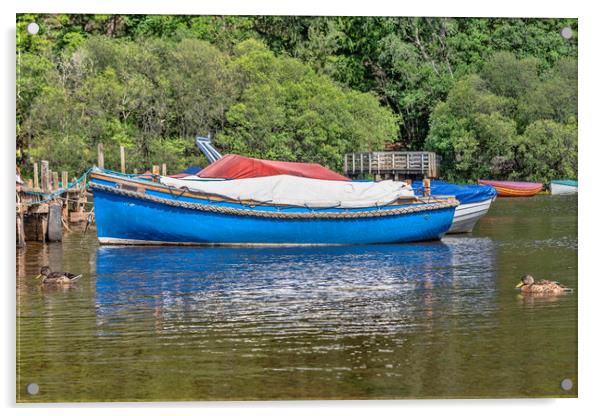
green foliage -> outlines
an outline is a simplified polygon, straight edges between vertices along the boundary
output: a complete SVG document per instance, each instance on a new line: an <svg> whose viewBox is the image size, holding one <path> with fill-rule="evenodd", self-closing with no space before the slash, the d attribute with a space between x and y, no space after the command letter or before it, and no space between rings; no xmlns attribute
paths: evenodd
<svg viewBox="0 0 602 416"><path fill-rule="evenodd" d="M19 138L32 159L47 158L54 167L69 170L72 175L95 162L96 144L103 142L105 149L105 166L113 170L119 167L118 145L126 146L128 169L145 170L154 164L167 163L172 172L198 162L200 155L194 144L194 135L212 132L222 150L265 158L320 162L334 168L341 168L343 153L357 149L380 149L397 135L397 118L371 94L347 91L299 60L287 57L278 57L257 40L239 42L230 55L199 39L116 41L101 35L89 38L71 52L64 50L55 64L45 61L38 62L26 53L21 63L24 83L32 77L39 82L24 84L21 94L22 120Z"/></svg>
<svg viewBox="0 0 602 416"><path fill-rule="evenodd" d="M551 180L559 178L577 179L577 127L575 123L561 124L552 120L537 120L528 126L523 135L518 138L516 149L516 171L520 173L520 177L529 180L535 180L547 183ZM517 176L516 173L510 176Z"/></svg>
<svg viewBox="0 0 602 416"><path fill-rule="evenodd" d="M522 160L518 145L531 149L524 140L542 140L541 121L554 131L577 130L577 49L578 27L576 19L526 19L359 17L17 14L17 161L26 170L29 159L55 155L57 164L64 158L71 171L95 161L94 146L101 141L105 144L107 166L116 167L115 150L120 143L127 147L129 169L143 169L167 160L171 171L199 161L191 136L211 132L223 150L262 157L315 161L340 169L343 152L380 148L391 139L407 149L434 149L442 155L447 178L466 180L482 176L523 178L570 175L576 168L576 158L570 169L556 164L552 173ZM557 140L567 155L577 149L571 140ZM40 33L32 36L25 31L31 21L39 23ZM573 29L572 39L564 39L559 33L564 26ZM70 145L73 151L62 156Z"/></svg>
<svg viewBox="0 0 602 416"><path fill-rule="evenodd" d="M344 152L382 149L385 143L395 139L397 132L397 118L384 108L380 107L376 98L369 94L347 91L333 84L327 77L317 74L307 66L294 59L277 57L259 42L250 40L240 44L236 50L236 57L232 63L233 70L240 76L240 100L227 111L225 129L216 136L216 144L227 151L272 159L321 163L335 169L341 169Z"/></svg>
<svg viewBox="0 0 602 416"><path fill-rule="evenodd" d="M457 81L449 93L446 102L438 104L431 117L431 127L425 148L439 152L444 158L443 172L448 178L454 180L488 178L534 180L546 182L554 178L576 178L577 166L577 127L576 66L572 60L562 60L539 76L537 70L537 62L532 59L516 59L514 55L503 52L493 55L483 68L482 76L469 75Z"/></svg>

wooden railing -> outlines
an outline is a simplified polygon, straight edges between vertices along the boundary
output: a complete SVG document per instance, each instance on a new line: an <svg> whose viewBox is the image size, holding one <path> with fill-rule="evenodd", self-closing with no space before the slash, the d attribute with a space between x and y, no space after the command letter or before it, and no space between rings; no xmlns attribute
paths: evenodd
<svg viewBox="0 0 602 416"><path fill-rule="evenodd" d="M349 153L345 155L344 166L345 174L349 176L372 175L402 175L423 176L431 178L436 178L439 174L439 156L432 152L398 152L381 152Z"/></svg>

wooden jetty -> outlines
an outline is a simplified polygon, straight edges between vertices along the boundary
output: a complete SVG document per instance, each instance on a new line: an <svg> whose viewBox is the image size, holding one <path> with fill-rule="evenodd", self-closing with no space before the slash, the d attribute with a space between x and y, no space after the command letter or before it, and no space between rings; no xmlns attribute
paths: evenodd
<svg viewBox="0 0 602 416"><path fill-rule="evenodd" d="M70 225L87 222L89 218L93 220L92 211L86 210L86 206L92 203L87 200L91 194L87 192L86 179L86 173L80 178L69 182L67 172L62 172L59 179L59 174L50 170L48 161L43 160L39 163L33 163L33 178L26 183L21 180L20 173L17 166L16 203L16 238L17 246L25 246L26 241L62 241L62 232L63 228L69 229ZM103 170L105 165L104 146L101 142L97 144L97 166ZM167 165L164 163L152 166L152 174L167 176ZM120 145L120 171L125 174L126 168L125 147ZM134 174L138 173L134 169Z"/></svg>
<svg viewBox="0 0 602 416"><path fill-rule="evenodd" d="M377 180L389 179L398 180L409 178L413 179L424 178L437 178L439 174L440 157L433 152L403 151L386 151L382 152L346 153L344 160L344 172L346 176L354 178L373 176Z"/></svg>
<svg viewBox="0 0 602 416"><path fill-rule="evenodd" d="M29 179L27 183L17 180L16 189L16 241L18 246L25 246L26 241L62 241L62 228L69 228L69 224L74 224L86 222L90 213L86 209L88 194L86 190L85 176L83 181L74 180L69 184L67 172L62 172L59 180L59 172L52 172L47 161L41 161L40 165L33 163L33 179Z"/></svg>

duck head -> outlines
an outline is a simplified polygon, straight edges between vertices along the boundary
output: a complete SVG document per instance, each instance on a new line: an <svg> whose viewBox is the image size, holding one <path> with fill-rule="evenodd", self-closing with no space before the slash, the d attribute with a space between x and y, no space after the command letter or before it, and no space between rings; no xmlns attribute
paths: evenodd
<svg viewBox="0 0 602 416"><path fill-rule="evenodd" d="M520 288L524 286L528 286L533 284L534 283L534 279L531 275L527 274L522 277L520 282L514 287L519 288Z"/></svg>
<svg viewBox="0 0 602 416"><path fill-rule="evenodd" d="M36 280L37 279L43 276L46 277L51 273L51 271L50 267L46 266L43 266L40 270L40 274L36 276Z"/></svg>

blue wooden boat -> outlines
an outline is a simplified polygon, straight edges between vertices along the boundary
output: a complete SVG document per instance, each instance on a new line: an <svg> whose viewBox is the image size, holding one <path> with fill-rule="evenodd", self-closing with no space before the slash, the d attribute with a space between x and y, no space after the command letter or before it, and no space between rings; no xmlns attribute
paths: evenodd
<svg viewBox="0 0 602 416"><path fill-rule="evenodd" d="M454 196L458 200L460 204L456 209L453 222L447 234L458 233L471 233L479 219L486 215L497 194L495 187L487 185L479 185L467 184L463 185L453 184L438 180L430 180L430 194L439 196L448 195ZM424 191L422 182L415 182L411 184L417 195L422 195Z"/></svg>
<svg viewBox="0 0 602 416"><path fill-rule="evenodd" d="M434 200L424 200L417 198L412 201L386 206L360 208L315 208L262 204L251 201L237 201L180 189L146 180L135 179L96 169L91 175L90 187L93 191L98 238L101 244L184 244L207 245L297 245L397 243L440 239L450 227L458 201L454 199Z"/></svg>

